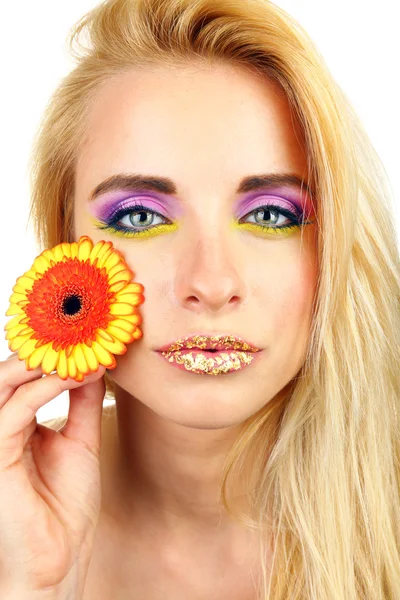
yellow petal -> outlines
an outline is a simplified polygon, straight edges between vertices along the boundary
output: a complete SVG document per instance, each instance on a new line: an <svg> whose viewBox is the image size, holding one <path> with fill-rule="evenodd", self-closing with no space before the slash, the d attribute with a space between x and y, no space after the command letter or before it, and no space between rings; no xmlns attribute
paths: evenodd
<svg viewBox="0 0 400 600"><path fill-rule="evenodd" d="M68 243L61 243L61 247L63 254L69 258L71 257L71 253L70 244Z"/></svg>
<svg viewBox="0 0 400 600"><path fill-rule="evenodd" d="M72 357L75 358L75 362L79 371L83 374L85 374L89 373L89 371L87 363L80 344L79 344L75 346Z"/></svg>
<svg viewBox="0 0 400 600"><path fill-rule="evenodd" d="M125 280L126 282L130 281L132 277L132 273L129 270L125 269L125 270L118 273L111 277L108 281L109 285L111 285L116 282L119 281Z"/></svg>
<svg viewBox="0 0 400 600"><path fill-rule="evenodd" d="M19 294L25 294L26 291L24 287L20 285L16 284L15 284L12 289L15 292Z"/></svg>
<svg viewBox="0 0 400 600"><path fill-rule="evenodd" d="M74 380L77 375L77 368L74 357L72 355L67 358L68 376Z"/></svg>
<svg viewBox="0 0 400 600"><path fill-rule="evenodd" d="M11 303L17 303L21 301L26 300L27 298L25 293L17 293L15 292L10 296L9 301Z"/></svg>
<svg viewBox="0 0 400 600"><path fill-rule="evenodd" d="M18 277L16 281L16 284L23 288L26 292L27 291L31 290L35 282L36 281L32 278L25 275Z"/></svg>
<svg viewBox="0 0 400 600"><path fill-rule="evenodd" d="M105 266L107 270L109 270L121 262L122 255L117 251L114 249L112 254L105 260L104 265Z"/></svg>
<svg viewBox="0 0 400 600"><path fill-rule="evenodd" d="M136 329L133 335L134 339L140 339L143 335L143 333L140 328L136 328Z"/></svg>
<svg viewBox="0 0 400 600"><path fill-rule="evenodd" d="M109 257L113 255L114 251L113 247L109 247L105 252L100 255L100 253L99 252L97 267L100 269L105 266L105 264L109 258Z"/></svg>
<svg viewBox="0 0 400 600"><path fill-rule="evenodd" d="M135 307L129 304L117 302L110 305L109 310L110 314L120 316L133 314L135 310Z"/></svg>
<svg viewBox="0 0 400 600"><path fill-rule="evenodd" d="M130 321L126 320L126 317L123 317L123 318L110 321L107 328L109 331L110 327L110 326L118 328L123 330L127 332L133 332L135 328L135 324Z"/></svg>
<svg viewBox="0 0 400 600"><path fill-rule="evenodd" d="M96 341L93 341L92 345L92 349L95 354L97 359L101 365L108 367L115 366L116 362L115 358L112 354Z"/></svg>
<svg viewBox="0 0 400 600"><path fill-rule="evenodd" d="M144 287L142 284L135 282L130 282L132 283L127 283L123 293L131 293L142 294L144 291Z"/></svg>
<svg viewBox="0 0 400 600"><path fill-rule="evenodd" d="M56 262L60 262L65 258L65 254L62 247L62 244L59 244L52 249L55 257Z"/></svg>
<svg viewBox="0 0 400 600"><path fill-rule="evenodd" d="M7 322L4 327L4 330L9 330L19 325L20 325L21 315L18 315L14 317Z"/></svg>
<svg viewBox="0 0 400 600"><path fill-rule="evenodd" d="M93 246L89 259L90 257L90 262L93 264L99 253L105 243L104 241L101 241L97 243Z"/></svg>
<svg viewBox="0 0 400 600"><path fill-rule="evenodd" d="M142 322L142 316L135 312L134 314L128 315L124 315L120 317L122 321L127 321L132 324L136 325ZM112 319L111 324L116 324L114 320L113 321ZM120 318L117 315L116 319ZM123 329L122 325L118 325L116 326L121 326Z"/></svg>
<svg viewBox="0 0 400 600"><path fill-rule="evenodd" d="M134 306L140 305L141 301L141 297L139 294L123 293L119 293L116 298L118 302L119 302L131 304Z"/></svg>
<svg viewBox="0 0 400 600"><path fill-rule="evenodd" d="M95 354L92 348L90 348L84 344L82 346L83 353L85 357L87 363L89 367L92 372L96 372L99 368L99 364Z"/></svg>
<svg viewBox="0 0 400 600"><path fill-rule="evenodd" d="M108 271L108 276L110 280L116 273L126 270L127 266L125 262L120 262Z"/></svg>
<svg viewBox="0 0 400 600"><path fill-rule="evenodd" d="M57 262L54 254L52 250L51 249L47 249L43 251L42 254L48 261L51 267L51 261L56 262Z"/></svg>
<svg viewBox="0 0 400 600"><path fill-rule="evenodd" d="M77 242L73 242L71 243L70 244L70 248L71 258L75 258L78 257L78 253L79 251Z"/></svg>
<svg viewBox="0 0 400 600"><path fill-rule="evenodd" d="M49 375L55 369L57 362L59 354L59 352L58 352L53 349L51 344L50 344L44 356L42 363L42 369L45 374Z"/></svg>
<svg viewBox="0 0 400 600"><path fill-rule="evenodd" d="M68 379L68 371L67 360L66 356L65 349L61 349L59 352L59 358L57 364L57 372L60 378L64 380Z"/></svg>
<svg viewBox="0 0 400 600"><path fill-rule="evenodd" d="M104 339L97 335L96 340L97 342L112 354L118 354L116 355L124 354L127 350L127 349L124 343L119 340L115 340L112 342L108 341Z"/></svg>
<svg viewBox="0 0 400 600"><path fill-rule="evenodd" d="M122 290L126 287L127 284L125 280L120 280L122 281L117 281L110 286L108 291L114 293L116 293Z"/></svg>
<svg viewBox="0 0 400 600"><path fill-rule="evenodd" d="M27 335L23 336L18 336L10 341L8 345L11 352L15 352L16 351L29 339L30 339L31 335Z"/></svg>
<svg viewBox="0 0 400 600"><path fill-rule="evenodd" d="M28 365L28 370L32 370L39 366L47 350L51 345L51 342L48 342L48 343L35 349L32 353L27 359Z"/></svg>
<svg viewBox="0 0 400 600"><path fill-rule="evenodd" d="M84 377L84 376L81 372L77 371L75 377L74 376L75 381L79 382L83 381Z"/></svg>
<svg viewBox="0 0 400 600"><path fill-rule="evenodd" d="M16 304L11 304L7 310L5 314L6 316L19 315L24 315L26 314L22 307Z"/></svg>
<svg viewBox="0 0 400 600"><path fill-rule="evenodd" d="M22 360L25 359L33 353L35 349L35 347L37 340L36 338L30 338L22 345L20 349L18 354L18 358Z"/></svg>
<svg viewBox="0 0 400 600"><path fill-rule="evenodd" d="M34 261L32 269L39 273L43 273L42 274L46 272L50 266L49 262L43 255L39 255Z"/></svg>
<svg viewBox="0 0 400 600"><path fill-rule="evenodd" d="M88 259L90 256L93 246L93 242L88 237L84 237L82 236L78 244L79 248L78 253L78 258L83 261Z"/></svg>
<svg viewBox="0 0 400 600"><path fill-rule="evenodd" d="M96 253L96 258L98 259L97 264L98 265L101 260L107 253L107 256L110 250L111 250L113 246L111 242L104 242L101 246ZM91 254L91 259L92 257L92 252Z"/></svg>
<svg viewBox="0 0 400 600"><path fill-rule="evenodd" d="M25 335L32 334L33 332L32 328L28 328L27 329L26 324L20 324L8 330L7 330L5 338L6 340L10 340L14 339L17 335ZM29 332L24 330L29 329Z"/></svg>
<svg viewBox="0 0 400 600"><path fill-rule="evenodd" d="M130 333L127 331L118 327L109 324L107 329L109 333L113 335L116 339L121 341L125 343L130 343L133 339L132 333Z"/></svg>
<svg viewBox="0 0 400 600"><path fill-rule="evenodd" d="M99 336L106 340L111 342L113 341L113 337L107 333L107 332L100 328L95 332L99 335Z"/></svg>

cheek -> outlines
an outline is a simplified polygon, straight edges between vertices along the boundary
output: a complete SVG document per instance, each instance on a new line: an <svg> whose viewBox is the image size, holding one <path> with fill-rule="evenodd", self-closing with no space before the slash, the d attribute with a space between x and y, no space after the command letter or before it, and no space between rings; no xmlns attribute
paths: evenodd
<svg viewBox="0 0 400 600"><path fill-rule="evenodd" d="M317 280L317 270L314 264L304 262L295 270L284 271L286 276L276 288L276 295L273 300L273 309L274 318L271 328L272 351L276 352L277 365L285 366L291 376L295 375L303 364L308 343L312 319L312 312Z"/></svg>

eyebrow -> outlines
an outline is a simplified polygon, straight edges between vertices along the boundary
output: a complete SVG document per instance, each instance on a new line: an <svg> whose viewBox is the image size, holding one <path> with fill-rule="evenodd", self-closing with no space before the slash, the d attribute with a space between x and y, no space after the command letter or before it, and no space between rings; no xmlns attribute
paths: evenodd
<svg viewBox="0 0 400 600"><path fill-rule="evenodd" d="M148 176L140 174L115 174L102 182L94 188L88 200L92 201L102 194L106 192L117 190L150 190L169 195L177 195L177 187L173 180L165 177ZM270 174L253 175L243 178L240 182L236 193L240 194L263 188L271 188L280 185L284 185L301 189L305 189L311 197L312 193L308 183L295 174L291 173L268 173Z"/></svg>

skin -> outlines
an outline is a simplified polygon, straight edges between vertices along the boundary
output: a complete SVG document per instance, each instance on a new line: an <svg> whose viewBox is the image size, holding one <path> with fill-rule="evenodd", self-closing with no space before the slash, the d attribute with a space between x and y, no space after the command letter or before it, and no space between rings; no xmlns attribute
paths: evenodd
<svg viewBox="0 0 400 600"><path fill-rule="evenodd" d="M98 92L90 111L88 135L77 162L74 219L74 240L85 234L96 242L109 239L124 255L138 282L144 284L146 301L141 306L143 338L129 345L125 355L117 357L117 367L109 372L116 383L117 418L104 425L103 450L103 551L116 561L113 576L129 581L139 576L131 563L126 573L120 564L127 551L141 551L143 573L147 564L156 565L170 581L198 578L203 584L205 572L214 583L215 560L230 566L236 591L242 586L248 564L240 572L245 544L249 558L257 555L253 537L220 508L218 498L221 470L228 450L240 432L243 422L279 394L284 394L304 362L317 277L316 224L304 226L302 240L300 230L284 235L264 235L249 228L231 227L240 198L234 194L240 180L247 175L271 172L295 173L305 179L307 163L299 127L278 84L237 67L221 66L208 68L193 66L180 70L130 71L106 82ZM124 238L94 227L93 208L88 201L91 191L108 176L126 171L173 178L184 205L172 230L146 238ZM216 376L195 375L172 367L153 351L172 340L203 331L237 334L263 350L256 363L238 372ZM198 565L205 565L200 575Z"/></svg>

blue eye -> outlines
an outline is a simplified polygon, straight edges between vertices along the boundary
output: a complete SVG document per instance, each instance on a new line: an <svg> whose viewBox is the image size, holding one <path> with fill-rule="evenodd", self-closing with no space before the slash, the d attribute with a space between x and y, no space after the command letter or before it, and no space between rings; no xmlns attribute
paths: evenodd
<svg viewBox="0 0 400 600"><path fill-rule="evenodd" d="M141 204L136 204L133 206L124 208L116 211L112 218L107 223L97 228L116 232L125 233L132 236L152 230L156 231L161 225L171 224L171 222L159 213ZM246 221L246 223L258 225L261 230L266 230L270 232L277 230L283 232L309 224L309 222L301 221L294 212L272 204L267 204L256 208L241 219L241 223L246 218L254 214L255 216L255 221ZM281 216L286 217L286 222L279 224ZM128 217L129 224L120 222L126 217ZM272 221L272 224L264 225L261 221ZM158 217L162 221L158 223L154 223L154 219ZM148 215L148 218L142 218Z"/></svg>
<svg viewBox="0 0 400 600"><path fill-rule="evenodd" d="M132 234L151 228L160 225L161 223L154 224L154 217L158 217L163 220L164 223L169 223L169 221L159 213L140 204L136 204L133 206L118 210L110 220L103 226L99 229L111 229L114 231L128 232ZM127 223L119 225L119 222L128 215L130 223L134 227L127 227ZM145 214L151 215L151 219L142 218ZM144 227L136 227L142 223ZM132 221L136 218L136 222Z"/></svg>

